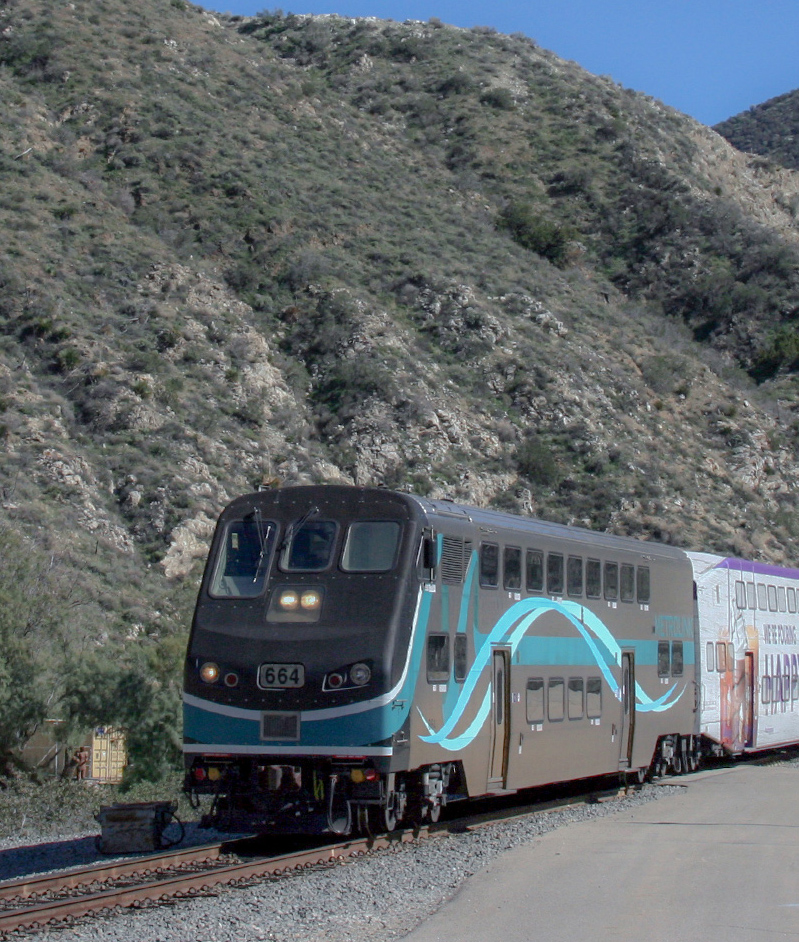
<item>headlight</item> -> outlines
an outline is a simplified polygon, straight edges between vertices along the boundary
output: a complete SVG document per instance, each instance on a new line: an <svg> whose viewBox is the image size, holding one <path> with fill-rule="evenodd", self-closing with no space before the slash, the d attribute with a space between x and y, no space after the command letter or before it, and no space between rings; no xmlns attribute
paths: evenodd
<svg viewBox="0 0 799 942"><path fill-rule="evenodd" d="M319 592L315 590L307 590L302 593L300 600L300 604L303 610L310 611L314 611L318 609L321 603L321 596Z"/></svg>
<svg viewBox="0 0 799 942"><path fill-rule="evenodd" d="M358 662L350 666L337 669L326 674L321 688L326 691L349 690L365 686L371 681L372 675L371 667L365 662Z"/></svg>
<svg viewBox="0 0 799 942"><path fill-rule="evenodd" d="M207 662L202 665L199 672L200 678L205 684L214 684L218 682L220 675L220 671L218 665L212 662Z"/></svg>
<svg viewBox="0 0 799 942"><path fill-rule="evenodd" d="M302 623L311 624L319 621L323 607L324 595L324 589L320 586L296 586L278 586L273 590L266 616L268 622L289 624L294 623Z"/></svg>
<svg viewBox="0 0 799 942"><path fill-rule="evenodd" d="M279 598L279 607L285 611L296 611L300 604L300 598L298 592L294 590L286 590L281 592Z"/></svg>
<svg viewBox="0 0 799 942"><path fill-rule="evenodd" d="M352 666L349 672L352 683L357 686L363 686L367 684L371 678L371 670L367 664L359 662Z"/></svg>

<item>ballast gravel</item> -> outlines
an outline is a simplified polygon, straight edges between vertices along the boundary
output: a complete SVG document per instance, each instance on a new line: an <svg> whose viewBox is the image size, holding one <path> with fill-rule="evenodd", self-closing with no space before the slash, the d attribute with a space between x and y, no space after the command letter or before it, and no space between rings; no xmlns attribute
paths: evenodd
<svg viewBox="0 0 799 942"><path fill-rule="evenodd" d="M60 942L209 942L297 942L384 942L402 938L456 893L466 879L506 851L565 825L622 812L661 796L684 791L679 785L650 785L619 799L526 815L459 833L446 834L370 855L333 868L291 875L246 887L215 890L212 895L132 911L128 910L86 918L71 928L52 928L17 936L21 939ZM17 873L38 871L89 862L89 838L61 843L50 848L55 856L48 859L47 848L21 848L0 850L0 879L10 879L3 860L14 860ZM207 842L214 839L207 832L189 828L189 842ZM63 843L72 843L73 855L67 864Z"/></svg>

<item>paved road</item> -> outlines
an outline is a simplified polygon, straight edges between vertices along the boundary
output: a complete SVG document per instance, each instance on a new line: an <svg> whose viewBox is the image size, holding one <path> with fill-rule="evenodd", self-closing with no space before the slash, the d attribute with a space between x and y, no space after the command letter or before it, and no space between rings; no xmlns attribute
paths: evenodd
<svg viewBox="0 0 799 942"><path fill-rule="evenodd" d="M799 768L785 765L761 767L749 766L703 772L670 781L685 785L685 792L643 805L630 812L564 827L502 857L486 870L473 876L453 899L406 938L405 942L642 942L766 942L799 939Z"/></svg>

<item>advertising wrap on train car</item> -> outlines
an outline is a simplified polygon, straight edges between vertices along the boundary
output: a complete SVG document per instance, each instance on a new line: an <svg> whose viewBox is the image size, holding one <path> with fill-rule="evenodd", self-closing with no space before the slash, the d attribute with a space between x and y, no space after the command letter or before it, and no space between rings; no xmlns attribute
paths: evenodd
<svg viewBox="0 0 799 942"><path fill-rule="evenodd" d="M799 733L799 571L750 561L690 553L697 587L697 608L700 628L702 704L702 733L733 753L771 747L797 741Z"/></svg>

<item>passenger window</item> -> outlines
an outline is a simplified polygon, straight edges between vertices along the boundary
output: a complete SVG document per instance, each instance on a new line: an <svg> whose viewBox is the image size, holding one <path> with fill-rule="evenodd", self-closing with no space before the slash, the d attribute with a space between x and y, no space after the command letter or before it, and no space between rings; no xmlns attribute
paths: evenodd
<svg viewBox="0 0 799 942"><path fill-rule="evenodd" d="M521 587L521 548L507 547L504 550L504 588L508 590L519 590Z"/></svg>
<svg viewBox="0 0 799 942"><path fill-rule="evenodd" d="M683 651L683 642L679 641L672 642L671 661L671 672L672 676L682 676L684 668Z"/></svg>
<svg viewBox="0 0 799 942"><path fill-rule="evenodd" d="M635 595L635 573L634 566L627 564L622 564L620 571L620 592L621 600L625 602L630 602L634 601Z"/></svg>
<svg viewBox="0 0 799 942"><path fill-rule="evenodd" d="M778 608L777 603L777 593L775 585L768 585L767 589L768 595L768 607L770 612L776 612Z"/></svg>
<svg viewBox="0 0 799 942"><path fill-rule="evenodd" d="M570 720L582 719L584 714L584 682L582 677L570 677L568 684L568 716Z"/></svg>
<svg viewBox="0 0 799 942"><path fill-rule="evenodd" d="M550 678L548 684L548 717L550 721L556 722L564 720L565 706L564 701L565 689L564 678Z"/></svg>
<svg viewBox="0 0 799 942"><path fill-rule="evenodd" d="M786 591L785 587L780 586L782 587L778 587L778 608L779 612L784 613L787 611L786 595Z"/></svg>
<svg viewBox="0 0 799 942"><path fill-rule="evenodd" d="M543 723L544 719L544 683L543 678L531 678L527 680L526 695L526 714L527 722L531 724Z"/></svg>
<svg viewBox="0 0 799 942"><path fill-rule="evenodd" d="M637 567L637 602L640 604L648 604L651 598L650 575L650 571L648 567Z"/></svg>
<svg viewBox="0 0 799 942"><path fill-rule="evenodd" d="M544 583L543 551L528 549L526 553L526 590L529 592L542 592Z"/></svg>
<svg viewBox="0 0 799 942"><path fill-rule="evenodd" d="M427 654L427 680L431 683L437 683L448 682L450 673L449 644L449 636L445 634L432 634L428 637Z"/></svg>
<svg viewBox="0 0 799 942"><path fill-rule="evenodd" d="M604 568L604 597L608 600L614 600L618 598L618 564L614 563L605 563Z"/></svg>
<svg viewBox="0 0 799 942"><path fill-rule="evenodd" d="M275 523L262 520L257 514L251 514L244 519L229 522L219 549L214 575L209 591L212 596L224 598L252 598L261 594L268 571L276 529Z"/></svg>
<svg viewBox="0 0 799 942"><path fill-rule="evenodd" d="M334 548L337 526L334 521L306 520L293 536L290 545L281 556L281 568L286 571L299 571L312 572L324 570L329 566Z"/></svg>
<svg viewBox="0 0 799 942"><path fill-rule="evenodd" d="M593 719L600 718L602 710L602 682L600 677L590 677L587 679L586 692L586 713L588 718Z"/></svg>
<svg viewBox="0 0 799 942"><path fill-rule="evenodd" d="M717 672L723 673L727 670L726 663L727 660L726 655L726 645L722 642L716 642L716 666Z"/></svg>
<svg viewBox="0 0 799 942"><path fill-rule="evenodd" d="M726 667L727 671L733 671L735 666L735 656L734 645L731 643L727 643L727 662Z"/></svg>
<svg viewBox="0 0 799 942"><path fill-rule="evenodd" d="M559 554L553 554L551 553L547 555L547 593L550 595L563 595L564 585L564 557Z"/></svg>
<svg viewBox="0 0 799 942"><path fill-rule="evenodd" d="M746 609L746 593L745 584L741 581L735 581L735 587L736 605L738 609Z"/></svg>
<svg viewBox="0 0 799 942"><path fill-rule="evenodd" d="M749 582L746 584L747 602L747 606L750 610L754 610L757 608L756 599L756 590L754 582Z"/></svg>
<svg viewBox="0 0 799 942"><path fill-rule="evenodd" d="M658 667L658 676L664 677L669 675L671 666L670 657L670 643L667 641L658 641L658 648L657 659Z"/></svg>
<svg viewBox="0 0 799 942"><path fill-rule="evenodd" d="M713 672L715 669L715 651L713 642L708 642L706 646L706 668L708 672Z"/></svg>
<svg viewBox="0 0 799 942"><path fill-rule="evenodd" d="M758 609L762 611L767 610L766 588L765 584L759 583L757 585L757 591Z"/></svg>
<svg viewBox="0 0 799 942"><path fill-rule="evenodd" d="M461 684L465 679L467 674L468 656L468 639L466 634L462 633L458 633L455 637L454 642L454 680Z"/></svg>
<svg viewBox="0 0 799 942"><path fill-rule="evenodd" d="M582 596L583 590L583 563L582 558L578 557L570 556L567 562L567 591L569 596Z"/></svg>
<svg viewBox="0 0 799 942"><path fill-rule="evenodd" d="M597 599L601 597L601 564L599 560L589 559L586 564L586 594L588 598L595 598Z"/></svg>
<svg viewBox="0 0 799 942"><path fill-rule="evenodd" d="M791 613L796 613L797 609L796 602L796 593L795 589L789 587L787 590L787 599L788 611Z"/></svg>
<svg viewBox="0 0 799 942"><path fill-rule="evenodd" d="M400 531L400 523L388 521L375 521L371 522L355 522L349 527L341 562L341 568L348 572L385 572L393 568L399 543Z"/></svg>
<svg viewBox="0 0 799 942"><path fill-rule="evenodd" d="M484 587L497 587L499 576L499 548L497 544L491 543L485 543L481 545L480 564L480 585Z"/></svg>

